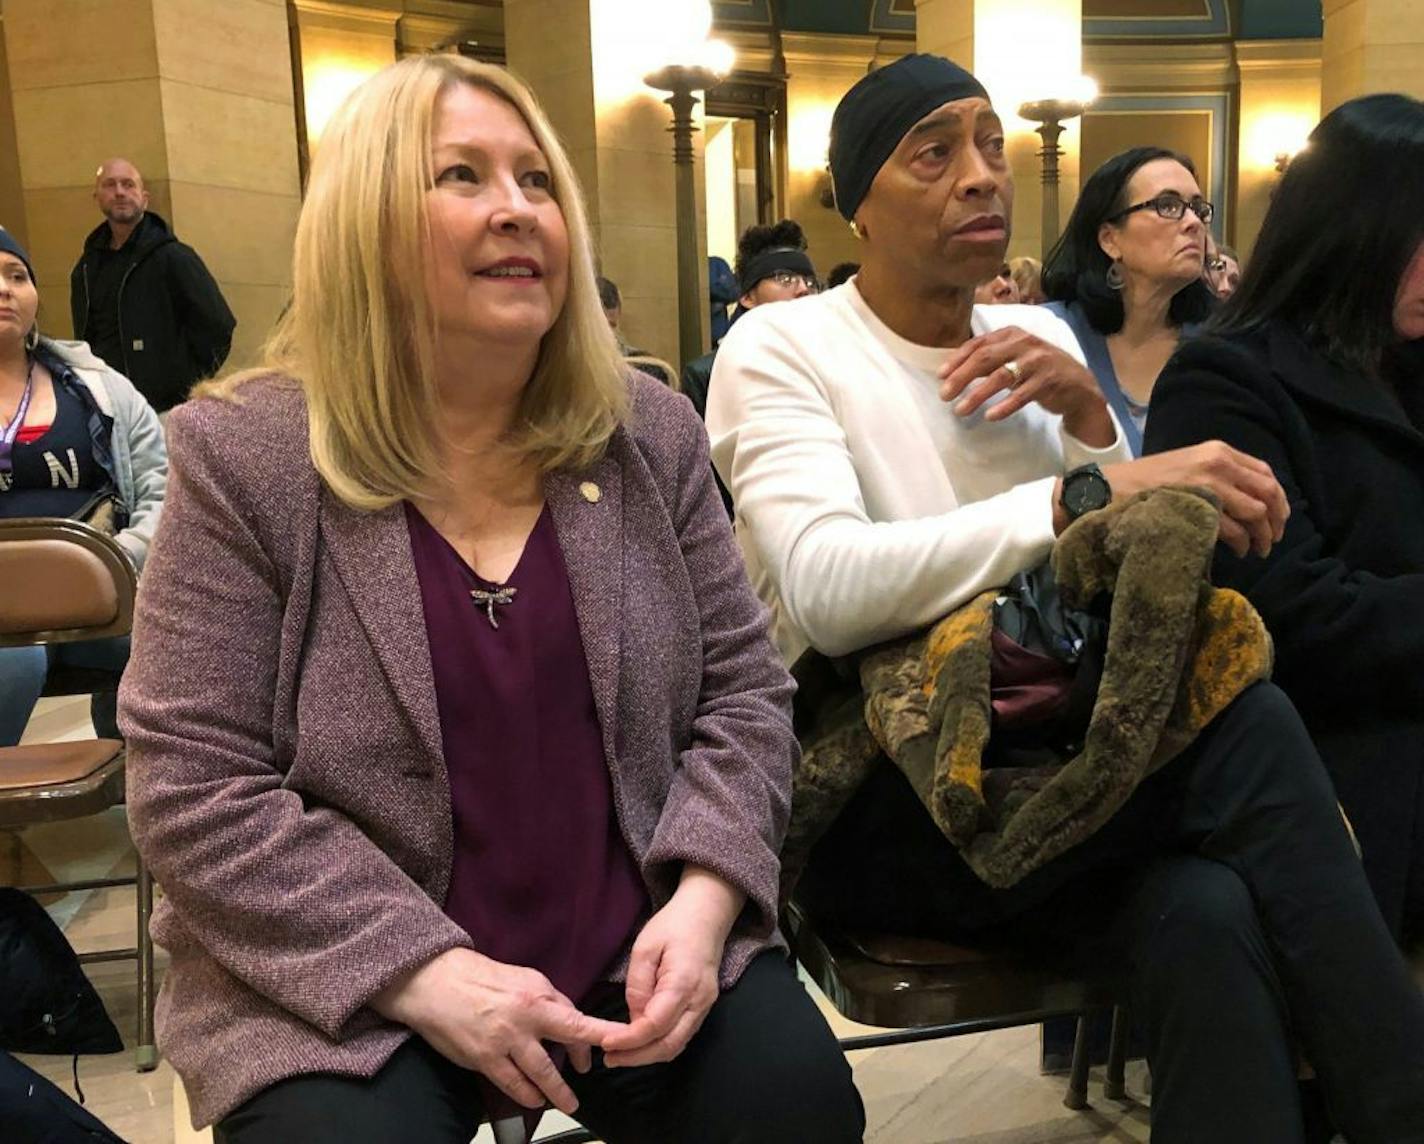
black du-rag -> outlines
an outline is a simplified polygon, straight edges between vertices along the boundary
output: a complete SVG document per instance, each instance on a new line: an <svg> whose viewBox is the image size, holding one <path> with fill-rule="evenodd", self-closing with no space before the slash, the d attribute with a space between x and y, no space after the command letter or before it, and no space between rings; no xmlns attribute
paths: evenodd
<svg viewBox="0 0 1424 1144"><path fill-rule="evenodd" d="M989 99L985 88L971 73L944 57L915 53L870 73L855 84L839 103L833 116L829 154L831 176L837 209L850 222L871 187L875 177L906 133L918 121L944 103L974 97Z"/></svg>

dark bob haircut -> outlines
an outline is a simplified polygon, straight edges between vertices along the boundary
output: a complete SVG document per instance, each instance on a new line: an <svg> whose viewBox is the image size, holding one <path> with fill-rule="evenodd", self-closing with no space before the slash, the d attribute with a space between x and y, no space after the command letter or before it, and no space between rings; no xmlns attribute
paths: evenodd
<svg viewBox="0 0 1424 1144"><path fill-rule="evenodd" d="M1375 94L1351 100L1328 114L1310 135L1307 148L1293 159L1276 190L1240 286L1210 324L1214 330L1239 333L1278 319L1291 323L1316 350L1346 368L1377 380L1383 377L1388 354L1398 339L1391 320L1399 282L1424 238L1424 102L1399 94Z"/></svg>
<svg viewBox="0 0 1424 1144"><path fill-rule="evenodd" d="M1196 178L1196 170L1189 157L1161 147L1137 147L1119 154L1103 163L1085 182L1064 233L1045 259L1042 281L1044 293L1049 300L1078 303L1091 326L1104 336L1116 333L1123 327L1124 313L1121 294L1107 285L1106 276L1111 260L1097 241L1102 223L1129 206L1126 187L1138 169L1154 160L1169 159L1181 164ZM1214 310L1215 300L1208 286L1200 278L1180 289L1169 306L1169 320L1176 325L1202 321Z"/></svg>

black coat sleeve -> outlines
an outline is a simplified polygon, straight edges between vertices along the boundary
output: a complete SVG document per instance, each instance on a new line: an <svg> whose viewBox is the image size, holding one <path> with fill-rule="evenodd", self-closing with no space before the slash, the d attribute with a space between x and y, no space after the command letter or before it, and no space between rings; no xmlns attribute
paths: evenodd
<svg viewBox="0 0 1424 1144"><path fill-rule="evenodd" d="M1302 709L1359 715L1410 713L1424 702L1424 573L1384 577L1353 568L1333 552L1313 517L1308 490L1324 476L1315 471L1309 428L1280 384L1262 364L1246 354L1206 343L1185 346L1160 377L1154 389L1144 446L1147 455L1217 439L1270 464L1290 501L1291 513L1283 539L1267 557L1238 557L1219 545L1213 568L1215 583L1242 591L1262 614L1276 644L1276 678Z"/></svg>
<svg viewBox="0 0 1424 1144"><path fill-rule="evenodd" d="M71 272L70 283L70 303L73 337L83 340L87 321L87 292L84 285L84 256L82 255Z"/></svg>
<svg viewBox="0 0 1424 1144"><path fill-rule="evenodd" d="M167 270L174 312L195 364L204 375L215 373L227 358L236 321L217 284L197 253L183 244L176 242L168 260Z"/></svg>

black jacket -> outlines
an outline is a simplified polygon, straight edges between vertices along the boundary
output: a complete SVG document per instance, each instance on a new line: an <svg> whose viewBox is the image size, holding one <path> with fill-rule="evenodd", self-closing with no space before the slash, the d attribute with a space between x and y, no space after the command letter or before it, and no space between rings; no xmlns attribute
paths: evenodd
<svg viewBox="0 0 1424 1144"><path fill-rule="evenodd" d="M215 373L227 358L236 322L218 287L197 253L176 239L164 218L148 211L133 235L132 261L124 273L118 296L121 359L107 364L126 375L160 412L184 400L193 383ZM84 252L71 274L71 308L76 339L85 340L89 309L89 282L94 275L99 250L109 244L110 232L106 221L87 236Z"/></svg>
<svg viewBox="0 0 1424 1144"><path fill-rule="evenodd" d="M705 420L706 405L708 397L710 378L717 351L714 350L685 364L681 376L680 383L681 391L691 400L699 415Z"/></svg>
<svg viewBox="0 0 1424 1144"><path fill-rule="evenodd" d="M1182 346L1155 385L1145 440L1148 454L1217 438L1270 464L1290 499L1292 512L1283 540L1267 558L1237 558L1219 546L1214 570L1217 583L1243 591L1261 612L1276 642L1276 680L1293 699L1315 739L1362 845L1365 867L1387 920L1395 932L1424 930L1424 431L1424 410L1415 404L1413 420L1388 387L1353 375L1313 350L1284 323L1228 339L1207 335ZM1424 389L1424 369L1419 369L1411 383Z"/></svg>

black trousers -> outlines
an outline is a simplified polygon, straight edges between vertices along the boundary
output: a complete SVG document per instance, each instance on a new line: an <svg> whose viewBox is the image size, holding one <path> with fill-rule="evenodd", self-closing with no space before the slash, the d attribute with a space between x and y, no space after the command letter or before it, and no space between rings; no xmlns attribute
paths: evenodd
<svg viewBox="0 0 1424 1144"><path fill-rule="evenodd" d="M722 994L688 1047L673 1062L630 1069L607 1069L596 1050L594 1070L584 1076L566 1068L565 1076L580 1101L577 1119L612 1144L857 1144L864 1134L864 1111L849 1068L829 1028L782 953L770 950L753 960L736 986ZM452 1064L419 1038L411 1038L371 1080L323 1074L289 1078L263 1091L222 1120L215 1128L216 1144L467 1144L485 1118L476 1074ZM626 1021L626 1005L616 1001L596 1009L597 1016Z"/></svg>
<svg viewBox="0 0 1424 1144"><path fill-rule="evenodd" d="M1004 892L983 885L934 827L907 783L888 763L875 774L817 847L798 894L812 913L848 924L977 941L1053 946L1071 962L1113 959L1132 975L1134 1010L1146 1033L1153 1080L1153 1144L1302 1144L1304 1136L1294 1049L1299 1046L1318 1074L1331 1114L1351 1144L1424 1143L1424 995L1414 983L1379 913L1337 807L1328 777L1292 705L1278 689L1266 683L1248 690L1178 758L1145 781L1125 806L1092 838Z"/></svg>

